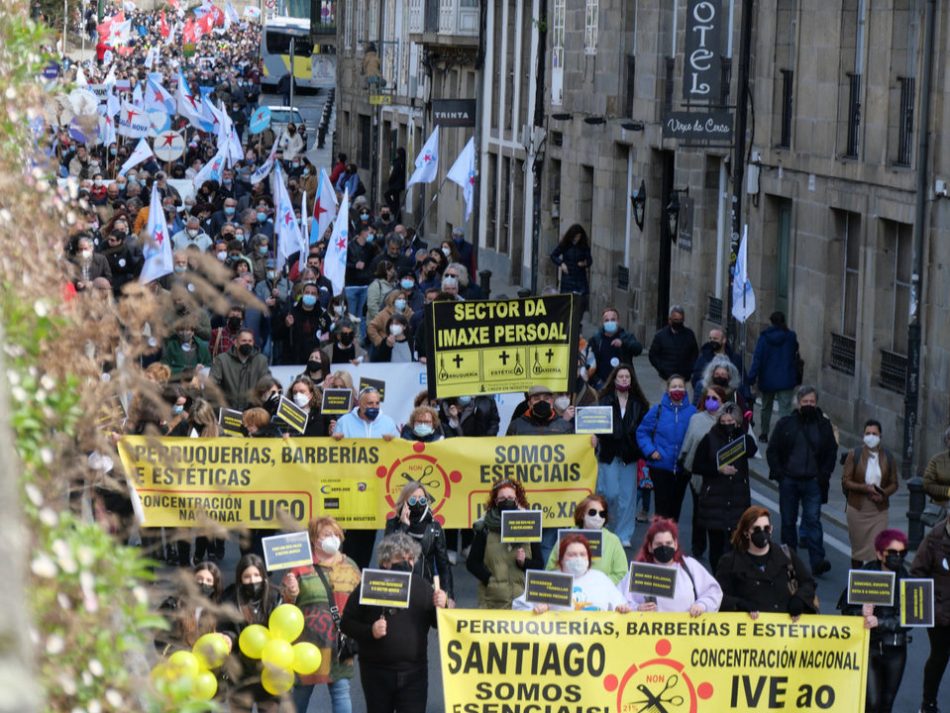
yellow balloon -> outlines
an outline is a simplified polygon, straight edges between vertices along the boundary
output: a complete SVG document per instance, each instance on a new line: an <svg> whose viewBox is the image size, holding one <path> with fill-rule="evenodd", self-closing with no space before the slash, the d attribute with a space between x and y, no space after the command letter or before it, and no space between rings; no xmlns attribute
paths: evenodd
<svg viewBox="0 0 950 713"><path fill-rule="evenodd" d="M304 618L300 609L293 604L284 604L277 607L271 614L268 622L271 635L289 642L294 642L302 633L304 626Z"/></svg>
<svg viewBox="0 0 950 713"><path fill-rule="evenodd" d="M193 691L193 697L198 700L203 701L209 701L215 696L218 686L217 680L214 674L209 671L201 671L195 679Z"/></svg>
<svg viewBox="0 0 950 713"><path fill-rule="evenodd" d="M246 627L241 633L239 639L239 646L241 651L248 657L254 659L259 659L263 649L270 639L270 634L266 628L260 625L255 624Z"/></svg>
<svg viewBox="0 0 950 713"><path fill-rule="evenodd" d="M200 637L194 644L192 651L199 661L199 663L208 669L213 669L218 667L223 664L227 657L229 652L228 638L222 634L216 633L209 633Z"/></svg>
<svg viewBox="0 0 950 713"><path fill-rule="evenodd" d="M168 663L171 668L179 677L190 676L195 676L199 672L200 666L198 658L190 651L181 650L174 653L170 656Z"/></svg>
<svg viewBox="0 0 950 713"><path fill-rule="evenodd" d="M307 642L303 642L293 645L294 658L293 669L297 674L308 675L313 673L320 667L322 660L322 656L320 650L314 644Z"/></svg>
<svg viewBox="0 0 950 713"><path fill-rule="evenodd" d="M261 659L264 663L274 667L287 670L292 668L295 660L295 656L293 646L288 642L281 639L273 638L264 647L261 654Z"/></svg>
<svg viewBox="0 0 950 713"><path fill-rule="evenodd" d="M294 683L294 677L292 672L284 669L278 669L268 666L263 669L261 681L263 688L269 693L273 695L280 695L290 690Z"/></svg>

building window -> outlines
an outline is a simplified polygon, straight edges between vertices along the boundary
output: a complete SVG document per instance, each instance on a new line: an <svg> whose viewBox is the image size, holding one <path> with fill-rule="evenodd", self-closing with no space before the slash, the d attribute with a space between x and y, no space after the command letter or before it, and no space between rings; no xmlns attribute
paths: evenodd
<svg viewBox="0 0 950 713"><path fill-rule="evenodd" d="M585 0L585 54L590 55L596 54L598 38L599 4L599 0Z"/></svg>
<svg viewBox="0 0 950 713"><path fill-rule="evenodd" d="M625 116L633 117L633 113L635 98L635 76L636 58L634 54L628 54L626 60L626 73L625 92L623 108L623 112Z"/></svg>
<svg viewBox="0 0 950 713"><path fill-rule="evenodd" d="M344 35L344 46L345 50L351 50L353 42L353 29L352 13L353 3L351 2L345 2Z"/></svg>
<svg viewBox="0 0 950 713"><path fill-rule="evenodd" d="M781 112L781 127L778 147L790 148L793 112L793 101L794 71L787 69L780 70L782 78Z"/></svg>
<svg viewBox="0 0 950 713"><path fill-rule="evenodd" d="M366 30L366 18L367 14L366 9L366 4L365 0L359 0L357 4L356 13L357 11L356 40L357 45L365 43L367 39Z"/></svg>
<svg viewBox="0 0 950 713"><path fill-rule="evenodd" d="M554 0L552 14L552 66L551 89L551 104L557 106L561 105L563 100L563 76L566 0Z"/></svg>
<svg viewBox="0 0 950 713"><path fill-rule="evenodd" d="M898 139L898 150L896 164L903 166L910 166L912 154L915 92L915 77L898 77L898 82L900 89Z"/></svg>
<svg viewBox="0 0 950 713"><path fill-rule="evenodd" d="M861 74L848 73L849 92L847 122L847 139L845 157L850 158L858 158L859 132L861 117L860 89L861 85Z"/></svg>
<svg viewBox="0 0 950 713"><path fill-rule="evenodd" d="M369 27L367 39L371 41L377 41L380 39L378 31L379 7L378 8L379 0L370 0L368 13L369 19Z"/></svg>
<svg viewBox="0 0 950 713"><path fill-rule="evenodd" d="M358 164L360 169L369 169L370 167L372 134L371 119L369 115L359 114L359 141Z"/></svg>
<svg viewBox="0 0 950 713"><path fill-rule="evenodd" d="M894 353L905 355L910 314L911 277L912 273L912 241L913 225L886 221L885 249L889 257L880 264L893 266L891 275L893 287L893 311L891 324L893 324L891 349Z"/></svg>
<svg viewBox="0 0 950 713"><path fill-rule="evenodd" d="M852 212L843 212L841 223L843 244L842 285L842 302L841 333L852 338L856 337L856 327L858 319L859 280L860 258L860 216Z"/></svg>

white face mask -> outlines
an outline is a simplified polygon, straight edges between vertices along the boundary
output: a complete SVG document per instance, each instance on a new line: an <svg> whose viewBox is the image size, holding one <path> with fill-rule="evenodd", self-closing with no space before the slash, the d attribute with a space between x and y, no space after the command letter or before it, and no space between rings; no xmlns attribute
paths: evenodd
<svg viewBox="0 0 950 713"><path fill-rule="evenodd" d="M93 250L91 250L86 249L81 251L81 257L85 260L90 260L93 254Z"/></svg>
<svg viewBox="0 0 950 713"><path fill-rule="evenodd" d="M334 535L330 535L320 540L319 543L320 548L326 553L330 555L334 555L339 551L341 543L340 538Z"/></svg>
<svg viewBox="0 0 950 713"><path fill-rule="evenodd" d="M863 438L864 443L868 448L872 449L877 448L880 443L880 436L873 434L866 434Z"/></svg>
<svg viewBox="0 0 950 713"><path fill-rule="evenodd" d="M584 518L584 528L586 529L597 530L602 529L605 523L605 518L596 515L594 516L586 515Z"/></svg>
<svg viewBox="0 0 950 713"><path fill-rule="evenodd" d="M216 256L219 261L224 262L227 258L227 252L225 251L220 251L216 253Z"/></svg>
<svg viewBox="0 0 950 713"><path fill-rule="evenodd" d="M341 305L335 305L334 308L334 313L339 316L342 316L344 312L344 307Z"/></svg>
<svg viewBox="0 0 950 713"><path fill-rule="evenodd" d="M311 401L311 397L303 392L296 392L293 396L293 400L296 404L302 408L308 406Z"/></svg>
<svg viewBox="0 0 950 713"><path fill-rule="evenodd" d="M555 409L560 412L565 411L570 405L570 397L562 396L555 399L554 404Z"/></svg>
<svg viewBox="0 0 950 713"><path fill-rule="evenodd" d="M396 336L400 336L403 332L403 326L398 324L394 324L390 325L390 335Z"/></svg>
<svg viewBox="0 0 950 713"><path fill-rule="evenodd" d="M573 557L563 560L562 567L565 572L575 576L581 576L587 572L589 568L588 560L584 557Z"/></svg>

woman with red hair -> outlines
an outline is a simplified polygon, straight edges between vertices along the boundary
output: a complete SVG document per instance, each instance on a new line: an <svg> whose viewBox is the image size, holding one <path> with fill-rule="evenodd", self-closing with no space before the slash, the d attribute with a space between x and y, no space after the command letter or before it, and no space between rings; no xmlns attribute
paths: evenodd
<svg viewBox="0 0 950 713"><path fill-rule="evenodd" d="M570 534L561 538L558 553L558 565L560 572L573 575L573 603L571 607L540 604L533 606L525 601L524 593L514 600L512 608L516 610L532 609L536 613L540 614L552 609L562 611L580 610L591 611L617 611L621 613L629 612L630 608L626 603L611 579L601 571L591 568L592 559L589 542L582 534Z"/></svg>
<svg viewBox="0 0 950 713"><path fill-rule="evenodd" d="M679 612L689 612L693 618L707 612L715 612L719 610L723 594L719 583L697 560L683 554L679 546L676 521L656 516L647 532L642 546L635 561L677 569L674 597L650 597L629 591L629 574L618 586L630 605L640 611Z"/></svg>

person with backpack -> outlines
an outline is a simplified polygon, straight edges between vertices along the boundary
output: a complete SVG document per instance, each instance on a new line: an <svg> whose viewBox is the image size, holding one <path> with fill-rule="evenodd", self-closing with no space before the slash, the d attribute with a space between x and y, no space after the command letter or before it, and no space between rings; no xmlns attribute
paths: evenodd
<svg viewBox="0 0 950 713"><path fill-rule="evenodd" d="M720 558L715 577L722 588L723 596L720 611L728 612L745 611L755 620L760 612L786 613L793 617L808 613L818 613L816 584L808 568L792 549L785 545L778 546L772 543L771 512L760 506L751 506L743 513L734 529L731 542L733 549Z"/></svg>
<svg viewBox="0 0 950 713"><path fill-rule="evenodd" d="M860 568L862 564L876 559L875 537L888 527L888 510L889 498L898 490L898 466L893 456L881 446L882 425L876 420L868 420L864 426L863 444L849 451L845 459L842 477L842 487L847 500L846 512L851 550L852 568Z"/></svg>

